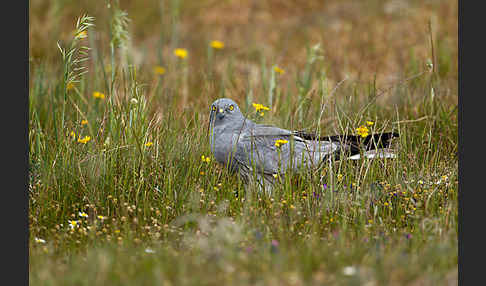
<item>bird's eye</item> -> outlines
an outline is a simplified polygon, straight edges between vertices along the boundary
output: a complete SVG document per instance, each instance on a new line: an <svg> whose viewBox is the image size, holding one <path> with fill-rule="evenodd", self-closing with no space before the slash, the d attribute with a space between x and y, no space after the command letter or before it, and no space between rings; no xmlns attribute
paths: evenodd
<svg viewBox="0 0 486 286"><path fill-rule="evenodd" d="M234 110L234 106L232 105L230 105L229 108L230 111L233 111Z"/></svg>
<svg viewBox="0 0 486 286"><path fill-rule="evenodd" d="M216 111L216 107L214 106L212 106L212 111Z"/></svg>

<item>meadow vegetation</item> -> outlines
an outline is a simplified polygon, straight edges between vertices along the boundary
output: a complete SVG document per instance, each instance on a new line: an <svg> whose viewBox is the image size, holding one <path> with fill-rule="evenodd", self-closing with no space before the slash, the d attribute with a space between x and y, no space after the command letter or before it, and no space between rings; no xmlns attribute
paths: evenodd
<svg viewBox="0 0 486 286"><path fill-rule="evenodd" d="M31 285L457 285L458 217L457 103L458 99L457 40L457 1L209 1L154 0L140 1L30 1L29 5L29 279ZM346 133L398 131L397 159L344 161L298 174L285 174L270 197L248 186L215 162L209 149L208 122L210 104L219 97L231 97L252 120L289 129L311 131L326 135ZM270 110L255 109L254 102Z"/></svg>

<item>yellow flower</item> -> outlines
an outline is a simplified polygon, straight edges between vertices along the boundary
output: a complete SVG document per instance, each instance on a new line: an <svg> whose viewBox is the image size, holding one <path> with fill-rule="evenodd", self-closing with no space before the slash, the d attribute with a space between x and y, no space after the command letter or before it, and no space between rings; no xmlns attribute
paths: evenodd
<svg viewBox="0 0 486 286"><path fill-rule="evenodd" d="M174 55L182 59L186 58L187 56L187 50L179 48L174 50Z"/></svg>
<svg viewBox="0 0 486 286"><path fill-rule="evenodd" d="M371 126L375 123L372 121L366 121L366 124L369 126Z"/></svg>
<svg viewBox="0 0 486 286"><path fill-rule="evenodd" d="M66 87L67 90L70 90L74 88L75 87L74 84L75 83L69 82Z"/></svg>
<svg viewBox="0 0 486 286"><path fill-rule="evenodd" d="M78 215L81 217L88 218L88 215L84 212L78 212Z"/></svg>
<svg viewBox="0 0 486 286"><path fill-rule="evenodd" d="M360 127L356 129L356 131L361 137L365 137L368 136L369 132L369 129L368 128L364 126L360 126Z"/></svg>
<svg viewBox="0 0 486 286"><path fill-rule="evenodd" d="M101 215L98 215L97 217L98 219L103 221L104 220L107 218Z"/></svg>
<svg viewBox="0 0 486 286"><path fill-rule="evenodd" d="M74 131L71 131L70 133L70 137L71 136L73 140L75 139L76 135Z"/></svg>
<svg viewBox="0 0 486 286"><path fill-rule="evenodd" d="M288 143L288 140L280 139L279 139L275 141L275 145L278 149L281 145L287 144L285 143Z"/></svg>
<svg viewBox="0 0 486 286"><path fill-rule="evenodd" d="M282 75L282 74L286 73L284 72L286 71L277 66L275 66L274 69L274 71Z"/></svg>
<svg viewBox="0 0 486 286"><path fill-rule="evenodd" d="M337 180L340 181L342 181L343 177L343 175L342 174L338 174L337 176Z"/></svg>
<svg viewBox="0 0 486 286"><path fill-rule="evenodd" d="M144 145L147 147L149 147L153 145L153 142L148 142Z"/></svg>
<svg viewBox="0 0 486 286"><path fill-rule="evenodd" d="M263 104L252 103L253 107L255 108L256 112L260 114L260 116L263 116L264 114L265 113L261 110L269 110L271 109L262 105Z"/></svg>
<svg viewBox="0 0 486 286"><path fill-rule="evenodd" d="M161 75L165 74L166 71L164 67L160 66L155 66L153 70L155 74L160 75Z"/></svg>
<svg viewBox="0 0 486 286"><path fill-rule="evenodd" d="M91 140L91 137L90 136L86 136L83 138L78 138L78 141L76 142L81 143L85 144Z"/></svg>
<svg viewBox="0 0 486 286"><path fill-rule="evenodd" d="M96 91L94 92L93 93L93 97L103 99L105 98L105 95L103 93Z"/></svg>
<svg viewBox="0 0 486 286"><path fill-rule="evenodd" d="M210 157L207 157L203 155L201 157L202 162L210 163L211 160Z"/></svg>
<svg viewBox="0 0 486 286"><path fill-rule="evenodd" d="M89 123L88 122L87 120L82 120L81 123L81 125L85 125Z"/></svg>
<svg viewBox="0 0 486 286"><path fill-rule="evenodd" d="M224 47L224 43L220 41L215 41L217 40L213 41L210 44L212 48L217 49L223 49Z"/></svg>

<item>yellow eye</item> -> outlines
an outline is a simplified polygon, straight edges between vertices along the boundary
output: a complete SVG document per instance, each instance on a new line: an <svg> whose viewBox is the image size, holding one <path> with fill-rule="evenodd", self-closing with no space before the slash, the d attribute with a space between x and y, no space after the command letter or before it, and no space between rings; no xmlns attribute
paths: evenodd
<svg viewBox="0 0 486 286"><path fill-rule="evenodd" d="M234 106L232 105L230 105L229 108L230 111L233 111L234 110Z"/></svg>

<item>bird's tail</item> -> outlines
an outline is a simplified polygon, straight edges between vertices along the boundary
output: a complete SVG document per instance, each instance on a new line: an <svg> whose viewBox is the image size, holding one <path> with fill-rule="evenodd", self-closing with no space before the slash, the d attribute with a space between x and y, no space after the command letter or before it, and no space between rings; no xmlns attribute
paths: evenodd
<svg viewBox="0 0 486 286"><path fill-rule="evenodd" d="M347 155L349 159L359 159L362 152L365 157L370 158L380 157L381 158L392 158L396 157L394 150L390 148L392 139L399 137L399 133L393 132L377 133L369 135L365 137L354 135L343 135L319 136L314 133L308 133L304 131L295 131L294 134L307 140L329 141L338 143L345 148L341 148L349 153Z"/></svg>

